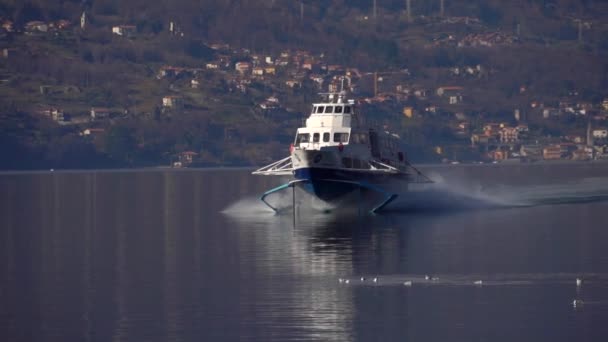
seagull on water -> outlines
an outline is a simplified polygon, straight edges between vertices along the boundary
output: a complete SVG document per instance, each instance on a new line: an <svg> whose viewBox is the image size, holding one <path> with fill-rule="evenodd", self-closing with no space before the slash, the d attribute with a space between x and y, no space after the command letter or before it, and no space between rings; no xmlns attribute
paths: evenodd
<svg viewBox="0 0 608 342"><path fill-rule="evenodd" d="M582 279L578 278L576 278L576 286L579 287L582 285Z"/></svg>
<svg viewBox="0 0 608 342"><path fill-rule="evenodd" d="M365 277L361 277L360 280L362 282L363 282L367 279Z"/></svg>
<svg viewBox="0 0 608 342"><path fill-rule="evenodd" d="M574 299L572 304L574 308L578 307L583 305L585 303L582 300Z"/></svg>
<svg viewBox="0 0 608 342"><path fill-rule="evenodd" d="M373 280L374 283L377 283L378 282L378 278L376 277L374 277Z"/></svg>
<svg viewBox="0 0 608 342"><path fill-rule="evenodd" d="M412 286L412 281L405 281L403 284L403 285L408 287Z"/></svg>
<svg viewBox="0 0 608 342"><path fill-rule="evenodd" d="M483 281L481 280L477 280L473 282L475 283L473 284L478 285L483 285Z"/></svg>

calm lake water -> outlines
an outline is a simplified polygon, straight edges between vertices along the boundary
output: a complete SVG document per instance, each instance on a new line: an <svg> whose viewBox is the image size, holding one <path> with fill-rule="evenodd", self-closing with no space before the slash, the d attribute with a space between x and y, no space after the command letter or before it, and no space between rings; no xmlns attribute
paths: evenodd
<svg viewBox="0 0 608 342"><path fill-rule="evenodd" d="M386 212L377 216L338 211L323 213L301 193L295 220L290 210L275 216L255 198L281 180L249 175L250 170L161 170L94 172L0 173L0 341L267 341L608 341L608 164L552 164L546 165L503 165L423 167L438 184L413 189ZM280 203L292 201L290 195L274 199ZM575 278L582 278L582 285L577 288ZM575 299L582 301L578 307L572 307Z"/></svg>

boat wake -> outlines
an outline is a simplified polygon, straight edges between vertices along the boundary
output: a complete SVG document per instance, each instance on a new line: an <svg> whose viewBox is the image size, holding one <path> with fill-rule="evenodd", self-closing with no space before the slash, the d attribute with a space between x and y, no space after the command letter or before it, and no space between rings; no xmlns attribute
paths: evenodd
<svg viewBox="0 0 608 342"><path fill-rule="evenodd" d="M492 209L567 204L588 203L608 201L608 178L586 178L574 181L555 184L531 185L519 186L500 184L495 184L491 186L483 186L479 184L461 184L452 180L444 181L438 176L434 176L435 184L413 185L406 193L401 193L399 198L388 211L407 212L444 211L473 210L478 209Z"/></svg>
<svg viewBox="0 0 608 342"><path fill-rule="evenodd" d="M396 201L381 212L386 213L407 213L444 212L541 206L551 205L603 202L608 201L608 178L587 178L575 181L553 184L517 186L502 184L494 184L490 186L483 186L479 184L462 184L454 180L444 181L438 174L431 177L436 183L430 184L413 184L405 191L400 183L389 184L385 189L399 195ZM329 203L310 196L301 190L296 190L296 204L298 213L353 214L367 212L374 200L367 197L361 197L356 193L344 197L338 202ZM222 211L226 214L234 216L241 215L249 216L256 215L274 216L275 212L267 207L256 197L249 197L238 200ZM269 200L278 208L278 214L292 215L292 191L273 194Z"/></svg>

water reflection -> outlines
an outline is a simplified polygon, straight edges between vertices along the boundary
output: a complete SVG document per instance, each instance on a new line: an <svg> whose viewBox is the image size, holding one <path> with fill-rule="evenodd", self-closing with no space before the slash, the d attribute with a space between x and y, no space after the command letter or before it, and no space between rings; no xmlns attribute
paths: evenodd
<svg viewBox="0 0 608 342"><path fill-rule="evenodd" d="M298 211L295 222L290 214L277 216L267 211L253 196L272 185L269 180L252 181L247 171L185 171L103 172L6 175L0 177L1 266L0 305L2 335L14 340L157 341L309 339L328 340L389 340L405 336L415 340L444 340L451 335L467 339L486 339L491 335L474 330L480 324L504 333L511 325L543 340L539 321L532 327L527 322L552 314L549 322L569 332L578 331L581 324L589 327L588 337L605 331L588 320L606 317L607 312L600 294L607 289L606 283L589 281L585 288L576 290L567 280L576 274L607 274L606 232L588 223L606 219L606 203L589 203L582 207L564 206L556 210L550 206L457 212L392 213L378 216ZM551 281L548 289L531 283L527 288L495 287L453 286L447 281L462 277L467 283L473 275L526 275L526 280L546 278L564 272L563 282ZM428 274L447 276L445 285L406 289L399 281L404 278ZM580 324L572 320L570 303L575 296L593 304L579 315L589 315ZM338 284L339 277L354 279L381 277L380 285ZM495 307L502 311L501 320L487 318ZM569 225L588 222L574 230Z"/></svg>

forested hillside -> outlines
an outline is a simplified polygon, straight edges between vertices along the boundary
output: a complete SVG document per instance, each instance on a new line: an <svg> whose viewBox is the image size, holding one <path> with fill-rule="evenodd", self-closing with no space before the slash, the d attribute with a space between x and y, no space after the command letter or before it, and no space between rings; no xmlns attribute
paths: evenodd
<svg viewBox="0 0 608 342"><path fill-rule="evenodd" d="M55 0L0 0L2 60L0 58L0 117L2 168L135 166L169 164L184 152L193 151L200 165L254 165L282 156L316 92L326 91L336 79L345 75L352 79L355 96L370 99L365 105L377 112L380 121L398 131L412 147L414 159L430 161L443 159L449 149L449 159L480 158L479 151L469 149L470 135L492 120L513 123L513 111L519 111L535 136L583 135L589 118L566 110L568 103L577 110L596 114L597 127L605 127L601 103L608 94L608 2L597 0L456 0L410 1L402 0L334 0L330 1L264 0ZM435 93L440 86L458 86L454 104ZM94 107L108 110L108 120L91 120ZM179 109L169 108L163 100L179 96ZM251 71L234 71L240 62L251 64ZM560 112L547 121L546 108ZM411 108L412 116L403 117L404 108ZM266 68L256 75L254 68Z"/></svg>

